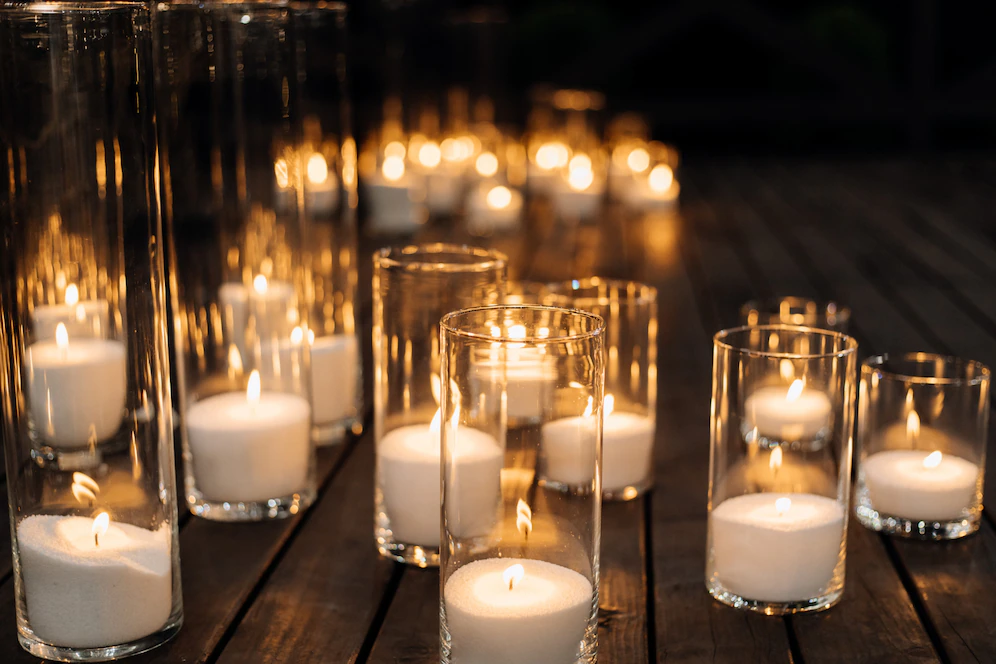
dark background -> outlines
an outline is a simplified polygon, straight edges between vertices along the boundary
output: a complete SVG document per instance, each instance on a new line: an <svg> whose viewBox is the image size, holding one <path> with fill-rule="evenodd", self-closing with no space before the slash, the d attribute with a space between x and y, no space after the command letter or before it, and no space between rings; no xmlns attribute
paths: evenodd
<svg viewBox="0 0 996 664"><path fill-rule="evenodd" d="M432 98L442 99L449 84L460 84L495 98L498 121L523 126L529 106L529 92L539 83L604 91L607 105L601 120L627 109L645 114L655 138L675 143L684 150L725 153L967 151L992 148L996 140L996 41L993 30L996 7L986 2L946 3L931 0L883 1L670 0L518 0L487 4L442 0L349 2L351 80L359 138L379 122L383 91L399 90L406 106Z"/></svg>

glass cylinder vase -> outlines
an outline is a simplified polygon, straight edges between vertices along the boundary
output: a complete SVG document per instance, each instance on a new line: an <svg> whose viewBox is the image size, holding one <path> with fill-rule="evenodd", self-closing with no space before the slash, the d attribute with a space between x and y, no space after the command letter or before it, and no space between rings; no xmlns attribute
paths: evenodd
<svg viewBox="0 0 996 664"><path fill-rule="evenodd" d="M152 21L143 3L11 3L0 7L0 144L8 159L8 201L0 210L5 241L0 244L0 298L5 447L13 554L18 640L34 656L57 661L103 661L151 649L175 635L182 622L165 285L156 172L155 112L152 103Z"/></svg>
<svg viewBox="0 0 996 664"><path fill-rule="evenodd" d="M564 299L563 304L599 315L605 322L606 373L603 436L602 490L604 500L630 500L641 495L653 485L653 451L656 428L657 346L657 291L652 287L643 283L594 277L589 279L574 280L553 286L553 291Z"/></svg>
<svg viewBox="0 0 996 664"><path fill-rule="evenodd" d="M220 520L255 520L293 515L310 505L316 493L314 440L317 428L343 426L357 417L358 353L352 316L352 212L355 205L355 146L342 129L341 4L229 2L175 2L160 5L160 79L163 177L172 242L172 280L188 507L197 515ZM333 369L342 370L331 390L325 383ZM312 348L320 359L316 372L312 366Z"/></svg>
<svg viewBox="0 0 996 664"><path fill-rule="evenodd" d="M856 341L842 334L811 328L775 325L722 330L714 338L713 387L711 415L711 461L706 586L714 598L731 606L774 615L824 609L838 601L843 592L852 442L852 421L856 390Z"/></svg>
<svg viewBox="0 0 996 664"><path fill-rule="evenodd" d="M496 664L512 661L525 664L571 664L596 662L601 506L601 442L604 371L603 320L591 313L554 307L501 305L457 311L442 319L442 409L443 543L441 559L440 613L441 661L450 664ZM507 428L509 395L518 388L514 370L524 352L542 356L554 373L554 396L538 427L512 431ZM479 364L502 367L482 382ZM543 477L556 477L558 482L544 482Z"/></svg>
<svg viewBox="0 0 996 664"><path fill-rule="evenodd" d="M855 511L859 521L868 528L906 537L941 540L958 538L976 532L980 527L989 411L989 388L992 372L980 362L925 353L870 357L861 366L858 435L859 454Z"/></svg>
<svg viewBox="0 0 996 664"><path fill-rule="evenodd" d="M458 245L431 244L379 250L374 256L373 288L374 418L377 464L375 494L375 539L380 555L417 566L437 566L440 542L439 500L440 472L439 422L440 390L439 320L444 314L482 302L492 302L503 296L507 270L507 258L498 252Z"/></svg>

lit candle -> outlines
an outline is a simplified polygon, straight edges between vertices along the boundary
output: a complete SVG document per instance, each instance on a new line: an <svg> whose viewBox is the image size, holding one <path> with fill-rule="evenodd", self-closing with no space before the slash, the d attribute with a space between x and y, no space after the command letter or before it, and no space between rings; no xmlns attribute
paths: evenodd
<svg viewBox="0 0 996 664"><path fill-rule="evenodd" d="M380 231L399 232L409 232L415 230L423 221L415 201L425 198L424 192L407 172L404 157L396 154L385 156L379 173L374 173L364 179L364 188L370 211L370 220L373 228Z"/></svg>
<svg viewBox="0 0 996 664"><path fill-rule="evenodd" d="M604 194L604 182L596 180L591 158L584 154L576 154L568 163L566 182L563 186L556 188L554 192L554 204L559 213L565 217L582 219L590 217L599 210Z"/></svg>
<svg viewBox="0 0 996 664"><path fill-rule="evenodd" d="M557 141L548 141L539 146L533 158L527 166L527 181L530 189L540 193L551 193L558 181L560 170L567 166L570 158L570 150L564 143Z"/></svg>
<svg viewBox="0 0 996 664"><path fill-rule="evenodd" d="M432 215L449 215L454 213L460 204L464 186L462 175L462 166L454 164L452 158L444 162L441 146L435 141L428 140L420 144L415 155L415 164L425 181L425 193L426 205Z"/></svg>
<svg viewBox="0 0 996 664"><path fill-rule="evenodd" d="M445 583L444 593L446 628L451 638L451 663L456 664L570 664L579 660L580 645L595 607L591 582L576 571L546 561L511 558L489 558L468 563L453 573Z"/></svg>
<svg viewBox="0 0 996 664"><path fill-rule="evenodd" d="M339 198L339 188L337 178L330 173L327 162L324 156L318 153L313 153L309 158L306 165L305 194L305 207L315 216L326 216L332 213L338 204Z"/></svg>
<svg viewBox="0 0 996 664"><path fill-rule="evenodd" d="M105 511L95 518L75 516L33 515L21 520L16 528L18 550L28 617L32 631L42 640L58 646L78 648L106 647L128 643L154 633L163 627L172 612L172 580L168 524L154 531L123 523L111 522Z"/></svg>
<svg viewBox="0 0 996 664"><path fill-rule="evenodd" d="M471 385L477 392L487 394L504 379L507 417L512 421L528 421L539 420L552 402L557 375L553 359L534 348L526 348L514 343L509 345L503 363L496 349L491 351L484 357L475 362L471 375ZM512 325L508 331L510 338L526 338L526 328L522 325ZM493 336L499 336L502 332L497 328L493 328Z"/></svg>
<svg viewBox="0 0 996 664"><path fill-rule="evenodd" d="M650 475L655 426L653 419L635 413L619 412L614 409L614 398L611 394L605 396L603 407L602 491L607 493L618 492L628 487L634 487L644 482Z"/></svg>
<svg viewBox="0 0 996 664"><path fill-rule="evenodd" d="M441 530L440 513L440 461L441 457L440 416L438 409L432 423L405 426L389 431L376 446L379 471L379 487L394 537L399 542L423 546L439 547ZM494 521L500 494L500 477L504 452L495 438L484 432L466 427L454 427L456 439L452 457L455 490L461 494L453 499L452 504L460 507L458 513L449 514L449 528L460 536L468 537L487 533Z"/></svg>
<svg viewBox="0 0 996 664"><path fill-rule="evenodd" d="M254 277L249 297L249 310L255 323L256 334L262 340L287 338L297 322L296 294L292 283L268 279L265 275L259 274Z"/></svg>
<svg viewBox="0 0 996 664"><path fill-rule="evenodd" d="M980 468L974 463L958 456L944 453L938 450L928 451L913 449L892 449L872 454L862 461L859 470L860 476L868 492L871 506L882 515L916 521L947 521L960 519L976 500L980 478ZM914 410L907 415L906 435L910 447L947 438L931 427L921 427L919 417Z"/></svg>
<svg viewBox="0 0 996 664"><path fill-rule="evenodd" d="M248 305L249 299L249 291L242 283L234 282L228 282L221 285L218 292L218 301L222 323L223 336L227 343L234 343L241 357L248 357L246 345L246 333L249 311Z"/></svg>
<svg viewBox="0 0 996 664"><path fill-rule="evenodd" d="M745 599L770 602L795 602L816 598L822 595L831 582L839 559L844 531L844 512L837 500L811 494L756 493L733 497L722 502L711 511L709 522L713 577L727 589Z"/></svg>
<svg viewBox="0 0 996 664"><path fill-rule="evenodd" d="M541 429L541 466L544 479L568 486L590 485L594 479L592 459L594 458L597 441L597 422L593 415L593 399L589 397L587 407L582 416L562 418L545 423Z"/></svg>
<svg viewBox="0 0 996 664"><path fill-rule="evenodd" d="M245 393L230 392L205 398L190 405L186 414L186 432L197 488L206 500L233 502L261 501L289 496L305 488L310 462L310 432L311 410L307 400L294 394L261 391L259 372L253 370Z"/></svg>
<svg viewBox="0 0 996 664"><path fill-rule="evenodd" d="M521 193L503 185L496 185L485 183L475 189L468 199L467 221L471 232L478 232L484 234L497 230L506 230L518 227L521 220L523 205L523 198Z"/></svg>
<svg viewBox="0 0 996 664"><path fill-rule="evenodd" d="M126 346L119 341L88 338L70 340L66 326L61 322L56 326L55 340L37 342L27 348L27 361L30 407L34 426L46 443L56 448L75 448L109 438L117 432L124 414L127 384L126 369Z"/></svg>
<svg viewBox="0 0 996 664"><path fill-rule="evenodd" d="M672 169L666 164L657 164L645 178L637 179L634 185L626 191L626 200L633 207L644 210L658 210L672 207L677 201L679 188L674 178Z"/></svg>
<svg viewBox="0 0 996 664"><path fill-rule="evenodd" d="M828 427L832 408L829 398L822 392L807 388L803 379L795 379L787 390L782 386L769 386L760 388L747 397L743 408L748 429L756 428L759 435L772 440L783 441L808 440L815 438Z"/></svg>
<svg viewBox="0 0 996 664"><path fill-rule="evenodd" d="M79 288L74 284L70 284L65 288L64 305L38 305L32 312L33 329L36 341L50 340L54 339L57 326L62 323L74 338L96 337L101 338L106 336L108 329L108 302L102 299L79 301Z"/></svg>

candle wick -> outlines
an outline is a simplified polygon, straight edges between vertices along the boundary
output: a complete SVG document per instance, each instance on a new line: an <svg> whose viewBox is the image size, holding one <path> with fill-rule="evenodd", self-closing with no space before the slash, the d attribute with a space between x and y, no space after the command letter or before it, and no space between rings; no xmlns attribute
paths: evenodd
<svg viewBox="0 0 996 664"><path fill-rule="evenodd" d="M94 534L95 546L95 547L99 547L99 534L95 532Z"/></svg>
<svg viewBox="0 0 996 664"><path fill-rule="evenodd" d="M514 580L515 579L511 578L509 580L509 591L511 591L513 590L513 586Z"/></svg>

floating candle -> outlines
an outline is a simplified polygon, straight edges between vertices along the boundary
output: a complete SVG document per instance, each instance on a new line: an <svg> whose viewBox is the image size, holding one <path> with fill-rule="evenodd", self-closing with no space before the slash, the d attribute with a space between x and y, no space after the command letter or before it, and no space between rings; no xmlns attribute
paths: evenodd
<svg viewBox="0 0 996 664"><path fill-rule="evenodd" d="M787 389L781 386L768 386L760 388L749 395L743 405L747 428L756 428L759 435L773 440L782 441L808 440L814 438L828 427L832 407L829 398L822 392L805 387L804 379L796 379Z"/></svg>

